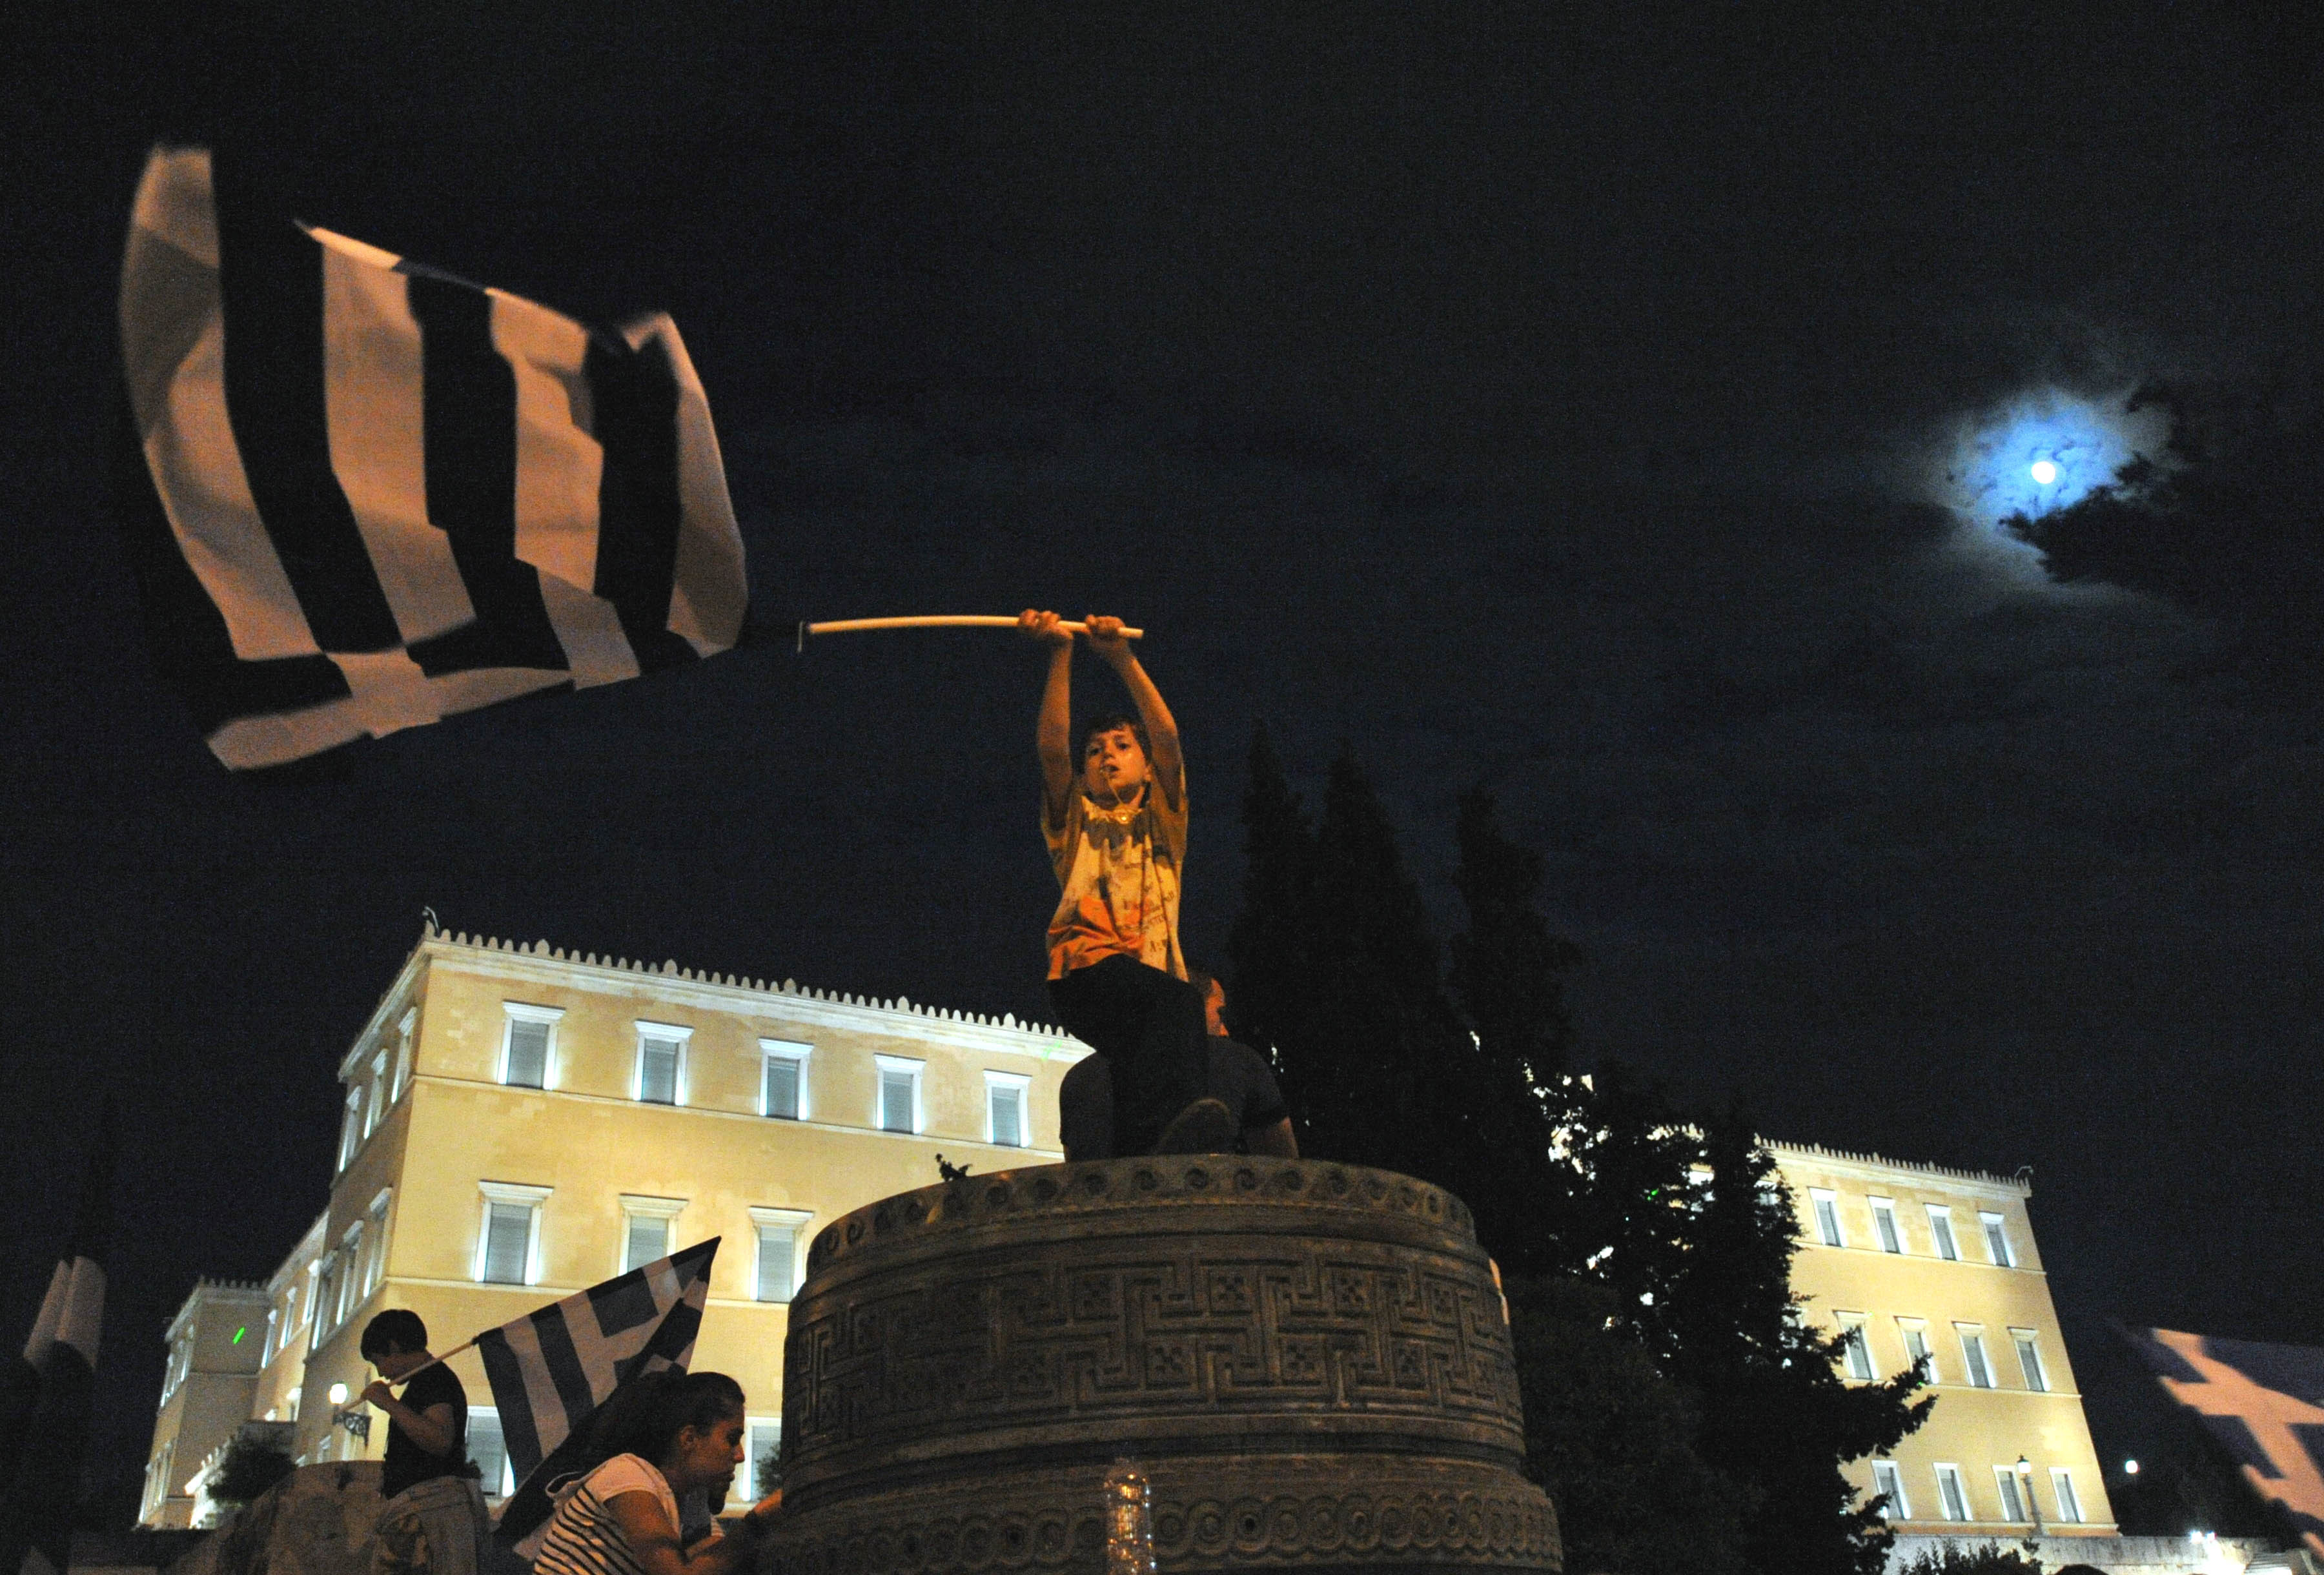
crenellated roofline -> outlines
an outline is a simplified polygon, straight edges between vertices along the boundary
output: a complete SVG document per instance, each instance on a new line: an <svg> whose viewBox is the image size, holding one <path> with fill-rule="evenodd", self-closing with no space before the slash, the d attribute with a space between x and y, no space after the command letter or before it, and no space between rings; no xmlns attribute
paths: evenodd
<svg viewBox="0 0 2324 1575"><path fill-rule="evenodd" d="M825 1009L809 1015L899 1017L918 1020L909 1033L927 1036L929 1024L937 1026L936 1036L1046 1057L1065 1055L1076 1059L1088 1049L1059 1027L1018 1020L1011 1012L994 1016L912 1001L902 996L886 999L804 986L788 978L779 982L680 965L674 958L658 964L558 946L544 939L529 943L449 930L430 921L423 923L422 935L339 1063L338 1074L344 1081L361 1055L376 1043L390 1018L408 995L411 980L428 958L466 953L509 960L523 959L565 971L579 970L632 981L644 979L694 987L705 1006L755 1009L771 997L793 1008L808 1003ZM896 1030L875 1021L856 1026ZM992 1045L995 1036L1013 1043Z"/></svg>

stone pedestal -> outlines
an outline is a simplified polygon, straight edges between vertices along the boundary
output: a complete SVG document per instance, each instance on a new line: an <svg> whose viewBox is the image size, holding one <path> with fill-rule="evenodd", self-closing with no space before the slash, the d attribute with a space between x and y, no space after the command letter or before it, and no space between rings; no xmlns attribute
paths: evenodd
<svg viewBox="0 0 2324 1575"><path fill-rule="evenodd" d="M1544 1492L1522 1476L1519 1399L1505 1312L1463 1204L1443 1191L1397 1174L1314 1161L1185 1156L1024 1168L901 1193L833 1222L812 1243L807 1280L791 1307L784 1390L785 1528L770 1543L767 1575L983 1575L983 1571L1099 1571L1106 1562L1102 1479L1118 1460L1134 1460L1150 1478L1154 1558L1164 1575L1237 1569L1386 1573L1453 1566L1554 1573L1561 1568L1555 1516Z"/></svg>

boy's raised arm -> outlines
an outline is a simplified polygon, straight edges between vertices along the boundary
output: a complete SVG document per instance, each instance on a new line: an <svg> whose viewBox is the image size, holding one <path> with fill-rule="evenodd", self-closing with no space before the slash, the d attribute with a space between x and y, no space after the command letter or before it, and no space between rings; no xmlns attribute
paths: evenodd
<svg viewBox="0 0 2324 1575"><path fill-rule="evenodd" d="M1037 747L1043 776L1045 814L1051 827L1062 826L1074 776L1070 732L1070 693L1074 636L1059 627L1060 620L1056 612L1027 609L1019 614L1019 626L1025 633L1050 646L1049 663L1037 723Z"/></svg>
<svg viewBox="0 0 2324 1575"><path fill-rule="evenodd" d="M1084 620L1093 649L1114 668L1131 696L1148 735L1151 750L1150 764L1155 779L1174 811L1181 807L1180 797L1184 783L1183 758L1177 729L1169 709L1120 632L1124 622L1118 617L1091 615Z"/></svg>

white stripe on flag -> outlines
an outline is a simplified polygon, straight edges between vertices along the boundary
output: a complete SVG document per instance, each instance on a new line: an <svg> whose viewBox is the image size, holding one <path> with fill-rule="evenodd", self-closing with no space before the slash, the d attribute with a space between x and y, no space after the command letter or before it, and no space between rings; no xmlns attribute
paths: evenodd
<svg viewBox="0 0 2324 1575"><path fill-rule="evenodd" d="M457 629L476 617L447 534L429 520L423 419L424 395L421 329L410 310L405 276L394 271L395 255L324 229L309 232L321 244L324 287L325 389L331 460L381 586L406 644Z"/></svg>
<svg viewBox="0 0 2324 1575"><path fill-rule="evenodd" d="M571 1432L572 1422L551 1378L537 1335L528 1317L502 1327L524 1380L527 1404L544 1458Z"/></svg>
<svg viewBox="0 0 2324 1575"><path fill-rule="evenodd" d="M678 388L677 434L681 516L668 629L688 640L701 656L729 649L737 640L746 607L742 548L706 395L673 320L659 313L624 330L633 347L658 336L669 355Z"/></svg>
<svg viewBox="0 0 2324 1575"><path fill-rule="evenodd" d="M225 620L234 653L244 661L315 654L320 649L259 518L226 412L224 390L223 309L217 277L218 243L210 197L210 156L206 150L181 150L152 157L139 185L124 268L124 349L142 444L174 535L192 571Z"/></svg>
<svg viewBox="0 0 2324 1575"><path fill-rule="evenodd" d="M553 575L542 574L540 582L545 607L554 631L567 656L575 687L584 688L636 677L641 671L613 605Z"/></svg>
<svg viewBox="0 0 2324 1575"><path fill-rule="evenodd" d="M617 1363L633 1351L639 1342L627 1335L611 1341L601 1334L594 1308L586 1295L568 1299L558 1304L572 1348L589 1383L594 1401L600 1404L612 1393L618 1381Z"/></svg>
<svg viewBox="0 0 2324 1575"><path fill-rule="evenodd" d="M598 535L598 496L604 465L603 447L590 431L589 388L583 373L588 335L579 323L537 304L493 288L489 290L492 344L514 372L516 396L516 557L585 594L595 585Z"/></svg>

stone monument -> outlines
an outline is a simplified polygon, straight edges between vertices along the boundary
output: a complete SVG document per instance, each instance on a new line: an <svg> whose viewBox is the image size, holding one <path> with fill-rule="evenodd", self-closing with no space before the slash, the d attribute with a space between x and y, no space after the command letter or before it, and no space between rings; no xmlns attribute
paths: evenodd
<svg viewBox="0 0 2324 1575"><path fill-rule="evenodd" d="M770 1541L763 1575L973 1575L1005 1571L1176 1575L1241 1569L1376 1575L1455 1567L1554 1574L1562 1567L1555 1516L1544 1490L1523 1476L1519 1395L1505 1308L1464 1205L1443 1190L1394 1174L1317 1161L1216 1156L1134 1158L981 1174L891 1197L834 1221L812 1243L807 1280L792 1304L785 1361L782 1530ZM1144 1515L1109 1502L1143 1490Z"/></svg>

